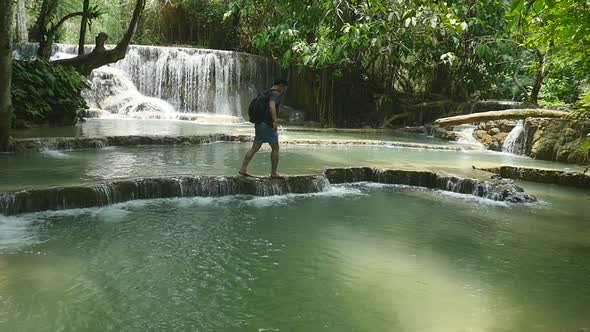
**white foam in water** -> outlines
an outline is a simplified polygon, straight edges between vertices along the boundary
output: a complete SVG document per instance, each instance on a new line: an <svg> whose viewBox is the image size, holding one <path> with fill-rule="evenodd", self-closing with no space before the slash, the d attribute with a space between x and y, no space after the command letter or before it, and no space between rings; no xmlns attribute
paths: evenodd
<svg viewBox="0 0 590 332"><path fill-rule="evenodd" d="M44 150L40 152L42 153L42 154L48 157L60 159L66 159L71 158L71 155L58 150Z"/></svg>
<svg viewBox="0 0 590 332"><path fill-rule="evenodd" d="M150 97L146 97L139 92L131 80L127 77L125 73L119 69L104 66L94 70L90 78L91 82L91 89L84 92L84 96L91 108L105 110L115 115L141 119L176 119L176 112L173 106L167 102L161 99Z"/></svg>
<svg viewBox="0 0 590 332"><path fill-rule="evenodd" d="M246 204L259 208L272 206L283 205L287 204L290 200L292 198L287 195L282 195L280 196L276 195L278 196L255 197L246 201Z"/></svg>
<svg viewBox="0 0 590 332"><path fill-rule="evenodd" d="M0 216L0 250L5 249L13 249L41 242L38 235L32 227L34 220L25 216L15 217Z"/></svg>
<svg viewBox="0 0 590 332"><path fill-rule="evenodd" d="M419 188L419 187L397 184L389 184L374 182L358 182L350 184L346 184L347 186L362 187L369 189L374 189L393 188L405 189L408 188Z"/></svg>
<svg viewBox="0 0 590 332"><path fill-rule="evenodd" d="M524 154L525 148L525 130L523 120L519 120L516 126L509 134L506 138L502 147L502 152L513 154Z"/></svg>
<svg viewBox="0 0 590 332"><path fill-rule="evenodd" d="M497 206L508 207L512 205L507 202L497 201L482 197L476 196L469 194L465 194L446 191L440 190L433 190L432 192L438 195L452 198L454 200L461 200L473 202L484 205L488 205ZM519 206L522 206L522 203L519 203Z"/></svg>
<svg viewBox="0 0 590 332"><path fill-rule="evenodd" d="M473 135L474 132L476 127L473 125L466 124L464 125L460 125L455 127L453 131L457 133L459 137L457 141L457 143L468 145L478 146L483 148L483 146Z"/></svg>

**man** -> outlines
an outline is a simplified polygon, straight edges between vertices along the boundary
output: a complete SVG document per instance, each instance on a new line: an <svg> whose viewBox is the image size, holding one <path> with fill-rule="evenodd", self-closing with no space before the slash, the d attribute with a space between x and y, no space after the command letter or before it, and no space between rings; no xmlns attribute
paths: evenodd
<svg viewBox="0 0 590 332"><path fill-rule="evenodd" d="M278 122L278 111L282 98L288 87L288 82L284 79L279 78L274 81L273 86L270 90L265 93L269 100L268 107L268 111L265 115L263 121L255 124L255 139L251 148L246 154L242 165L239 174L246 176L252 176L248 171L248 166L253 157L259 150L263 143L268 143L271 147L271 178L276 178L281 177L277 172L279 159Z"/></svg>

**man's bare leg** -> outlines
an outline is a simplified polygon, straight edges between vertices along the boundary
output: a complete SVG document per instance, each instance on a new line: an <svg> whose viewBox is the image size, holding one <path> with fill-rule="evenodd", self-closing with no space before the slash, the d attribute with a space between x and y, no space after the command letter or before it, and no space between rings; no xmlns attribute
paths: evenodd
<svg viewBox="0 0 590 332"><path fill-rule="evenodd" d="M250 162L256 153L258 152L262 145L262 142L258 141L254 141L254 142L251 148L246 154L242 165L240 169L239 174L245 175L247 176L251 175L248 172L248 166Z"/></svg>
<svg viewBox="0 0 590 332"><path fill-rule="evenodd" d="M270 143L271 149L272 147L271 158L271 177L280 177L281 175L277 173L278 164L279 162L279 144L278 142L276 143Z"/></svg>

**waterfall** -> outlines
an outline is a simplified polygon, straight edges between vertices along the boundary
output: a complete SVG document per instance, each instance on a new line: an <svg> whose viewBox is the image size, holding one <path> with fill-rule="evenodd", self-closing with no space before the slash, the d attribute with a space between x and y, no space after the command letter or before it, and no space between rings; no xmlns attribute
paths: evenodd
<svg viewBox="0 0 590 332"><path fill-rule="evenodd" d="M525 193L523 189L510 180L501 180L485 181L476 179L451 176L428 171L415 171L384 169L376 169L365 167L359 168L344 168L326 169L324 174L331 184L358 182L374 182L386 184L407 185L427 188L462 194L466 194L497 201L501 201L513 203L529 203L538 201L535 197Z"/></svg>
<svg viewBox="0 0 590 332"><path fill-rule="evenodd" d="M131 80L119 69L112 67L104 66L93 71L90 77L90 89L85 91L83 95L91 109L95 108L100 110L107 111L111 114L121 115L134 118L153 119L176 119L176 112L173 106L164 100L152 97L147 97L141 94Z"/></svg>
<svg viewBox="0 0 590 332"><path fill-rule="evenodd" d="M280 67L273 60L250 54L229 51L176 47L165 47L130 45L126 57L118 62L98 69L91 77L92 90L86 94L92 107L96 107L95 95L102 95L101 98L111 97L108 112L120 115L153 118L169 118L171 109L176 118L187 120L199 120L225 123L230 122L242 122L249 102L256 93L267 89L275 76L280 74ZM52 55L54 59L71 57L77 54L77 45L55 44ZM14 53L16 58L30 58L37 48L36 44L29 43L16 45ZM113 94L107 97L102 89L105 85L111 86L108 91ZM89 44L86 48L87 53L92 51L93 46ZM115 81L110 83L106 82L109 78Z"/></svg>
<svg viewBox="0 0 590 332"><path fill-rule="evenodd" d="M463 125L460 125L455 127L453 131L457 134L458 137L457 142L458 143L483 147L483 145L473 136L476 126L467 124Z"/></svg>
<svg viewBox="0 0 590 332"><path fill-rule="evenodd" d="M512 129L512 130L506 138L503 144L502 148L502 152L514 154L524 154L526 146L525 145L525 130L523 120L518 120L516 127Z"/></svg>
<svg viewBox="0 0 590 332"><path fill-rule="evenodd" d="M0 214L9 215L50 210L57 210L103 206L134 200L143 199L182 197L214 197L236 195L271 196L277 195L313 193L321 192L329 188L329 183L324 176L291 176L280 179L214 176L178 176L178 177L144 178L125 180L116 180L98 184L55 187L40 189L23 190L18 192L0 193Z"/></svg>

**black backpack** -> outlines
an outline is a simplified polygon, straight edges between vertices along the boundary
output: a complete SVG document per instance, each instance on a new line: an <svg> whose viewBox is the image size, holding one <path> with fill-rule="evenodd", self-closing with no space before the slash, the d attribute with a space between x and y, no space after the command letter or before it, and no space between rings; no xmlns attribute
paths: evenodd
<svg viewBox="0 0 590 332"><path fill-rule="evenodd" d="M263 122L266 118L269 111L269 92L274 89L270 89L263 93L259 93L250 103L248 108L249 122L257 124Z"/></svg>

